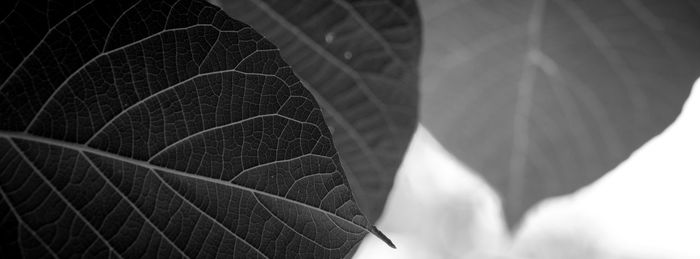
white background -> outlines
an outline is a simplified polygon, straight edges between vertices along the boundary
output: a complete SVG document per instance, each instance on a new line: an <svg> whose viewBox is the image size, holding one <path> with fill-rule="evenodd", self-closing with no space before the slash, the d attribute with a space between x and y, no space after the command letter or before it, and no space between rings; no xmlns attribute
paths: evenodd
<svg viewBox="0 0 700 259"><path fill-rule="evenodd" d="M368 234L354 258L606 258L640 259L663 258L700 258L700 151L700 80L697 80L679 118L661 134L645 144L629 158L599 180L571 195L548 199L531 209L513 236L505 231L498 196L476 173L452 157L422 126L417 132L395 180L395 184L383 215L377 224L396 244L397 249L392 249Z"/></svg>

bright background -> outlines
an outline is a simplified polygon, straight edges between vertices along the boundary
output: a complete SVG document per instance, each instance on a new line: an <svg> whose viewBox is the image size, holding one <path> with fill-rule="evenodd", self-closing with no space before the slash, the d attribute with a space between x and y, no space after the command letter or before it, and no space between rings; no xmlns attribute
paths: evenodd
<svg viewBox="0 0 700 259"><path fill-rule="evenodd" d="M419 127L403 163L396 177L394 188L378 225L397 245L395 251L370 234L361 244L354 258L611 258L634 259L668 258L687 259L700 257L700 166L697 162L700 144L700 80L698 80L680 115L670 127L637 150L631 157L600 179L572 194L545 200L529 211L513 236L506 233L498 196L477 174L457 160L440 145L425 128Z"/></svg>

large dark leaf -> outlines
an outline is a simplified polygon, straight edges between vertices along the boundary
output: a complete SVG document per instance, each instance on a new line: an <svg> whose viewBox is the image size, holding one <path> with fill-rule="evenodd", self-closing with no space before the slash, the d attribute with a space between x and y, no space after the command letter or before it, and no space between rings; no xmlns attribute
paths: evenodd
<svg viewBox="0 0 700 259"><path fill-rule="evenodd" d="M677 115L694 81L700 73L700 8L697 1L611 0L581 1L568 0L554 1L523 1L491 0L457 1L421 2L426 22L426 49L423 70L422 120L448 149L482 174L502 194L508 223L514 223L527 208L542 198L571 192L593 181L625 159L632 151L665 128Z"/></svg>
<svg viewBox="0 0 700 259"><path fill-rule="evenodd" d="M416 126L417 116L417 68L421 47L421 25L415 0L378 1L314 0L299 1L279 0L220 0L223 9L231 16L249 24L280 48L282 55L294 68L296 73L314 95L323 109L324 116L331 129L350 182L361 209L372 222L381 214L396 173Z"/></svg>
<svg viewBox="0 0 700 259"><path fill-rule="evenodd" d="M79 254L89 257L191 257L236 256L242 258L312 257L340 258L371 229L353 200L337 154L317 103L281 58L276 47L246 25L231 19L217 8L198 1L66 1L32 5L33 1L18 1L6 9L0 24L1 51L0 84L0 218L3 256L21 253L25 257L51 256L68 257Z"/></svg>

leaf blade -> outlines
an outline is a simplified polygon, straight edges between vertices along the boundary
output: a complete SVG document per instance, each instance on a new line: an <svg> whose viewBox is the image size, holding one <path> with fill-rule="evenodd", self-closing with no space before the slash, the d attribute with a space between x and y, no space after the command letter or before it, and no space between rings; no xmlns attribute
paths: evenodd
<svg viewBox="0 0 700 259"><path fill-rule="evenodd" d="M650 1L527 1L523 2L491 1L478 1L459 3L447 1L436 5L421 3L426 17L426 47L421 118L426 125L448 149L482 174L502 195L508 223L513 225L530 206L544 198L571 192L595 180L614 167L647 140L657 134L676 117L698 73L698 29L697 10L688 2L658 3ZM532 90L517 86L519 81L532 83Z"/></svg>
<svg viewBox="0 0 700 259"><path fill-rule="evenodd" d="M422 42L422 34L419 15L415 1L373 2L333 0L292 2L284 1L216 1L228 14L249 24L282 48L282 56L295 67L300 78L320 103L327 121L331 127L352 187L356 192L360 206L371 221L375 221L381 213L388 194L393 184L393 179L417 124L418 76L417 68Z"/></svg>
<svg viewBox="0 0 700 259"><path fill-rule="evenodd" d="M104 257L193 257L225 254L249 258L269 258L292 255L311 255L319 257L343 257L368 231L368 222L356 206L330 135L317 104L279 55L277 48L245 24L231 19L220 10L199 1L147 1L89 2L77 6L63 5L34 8L19 2L16 10L1 23L5 33L19 36L3 44L14 50L0 53L8 66L0 68L0 75L4 75L0 103L2 112L0 189L8 209L1 209L3 222L32 235L13 236L1 244L12 253L38 252L37 247L26 245L33 234L46 251L60 257L85 254ZM34 14L38 21L31 30L13 27L29 11L44 10L48 13ZM73 225L87 234L75 239L64 227Z"/></svg>

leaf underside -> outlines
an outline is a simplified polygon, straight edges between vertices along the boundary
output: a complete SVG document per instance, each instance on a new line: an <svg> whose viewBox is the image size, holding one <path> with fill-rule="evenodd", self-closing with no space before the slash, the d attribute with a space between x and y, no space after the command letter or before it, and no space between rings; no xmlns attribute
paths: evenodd
<svg viewBox="0 0 700 259"><path fill-rule="evenodd" d="M418 106L418 74L417 70L422 44L421 22L415 0L384 1L308 0L301 1L273 0L220 0L216 2L232 17L250 25L280 48L283 58L293 66L297 74L321 105L326 121L331 129L344 167L358 203L364 213L372 223L380 216L397 171L417 124Z"/></svg>
<svg viewBox="0 0 700 259"><path fill-rule="evenodd" d="M466 1L420 2L426 26L425 57L423 67L421 120L450 151L485 177L502 195L506 217L509 224L514 224L529 207L543 198L569 193L597 179L629 156L634 150L661 131L674 120L700 71L700 5L695 1L609 0L581 1L566 0L558 1L532 0L526 1L476 0Z"/></svg>
<svg viewBox="0 0 700 259"><path fill-rule="evenodd" d="M368 222L356 206L320 108L281 57L277 48L249 27L228 17L222 10L198 1L88 1L37 3L17 0L4 9L0 26L0 114L0 224L3 230L0 253L14 257L69 257L80 254L89 257L225 257L256 258L301 257L342 258L368 231Z"/></svg>

